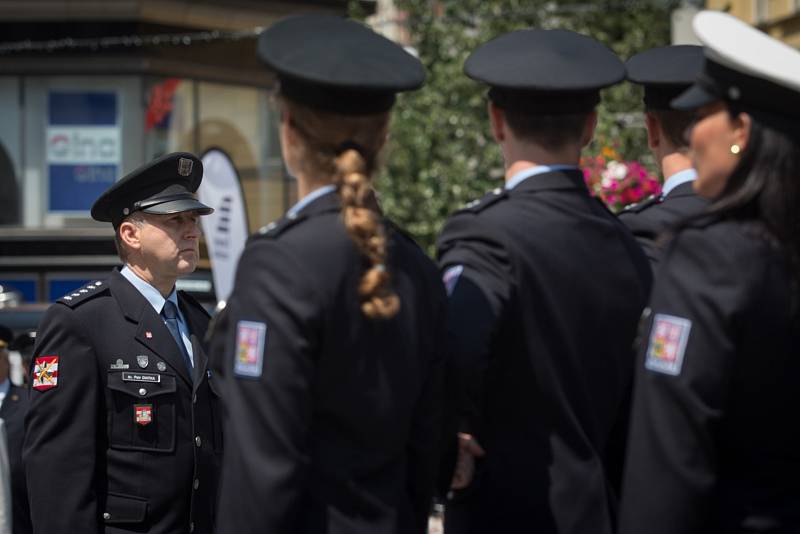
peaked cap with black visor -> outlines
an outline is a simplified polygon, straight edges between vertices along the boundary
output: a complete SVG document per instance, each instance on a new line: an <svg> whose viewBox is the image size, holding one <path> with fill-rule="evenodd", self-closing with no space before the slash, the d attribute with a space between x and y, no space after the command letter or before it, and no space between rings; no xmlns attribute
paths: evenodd
<svg viewBox="0 0 800 534"><path fill-rule="evenodd" d="M192 154L184 152L176 152L161 157L141 166L115 183L97 199L91 209L91 217L98 221L111 222L116 229L125 218L137 211L154 214L167 214L194 211L201 215L209 215L214 209L198 201L195 194L203 178L203 166L201 160Z"/></svg>
<svg viewBox="0 0 800 534"><path fill-rule="evenodd" d="M691 87L671 102L674 109L695 109L717 101L724 101L732 111L746 112L763 123L793 136L800 136L800 51L772 38L729 14L711 11L702 11L693 20L694 31L704 46L705 61L702 72Z"/></svg>
<svg viewBox="0 0 800 534"><path fill-rule="evenodd" d="M672 110L670 102L693 84L702 70L704 62L703 47L694 45L674 45L649 49L633 56L625 63L628 81L644 86L644 105L647 110Z"/></svg>
<svg viewBox="0 0 800 534"><path fill-rule="evenodd" d="M518 112L542 115L555 115L591 112L600 101L600 89L616 84L625 78L625 68L617 56L608 48L590 37L567 30L526 29L505 34L486 43L473 52L465 62L464 73L471 78L486 83L491 87L488 96L493 103L501 108Z"/></svg>
<svg viewBox="0 0 800 534"><path fill-rule="evenodd" d="M425 72L419 60L395 43L356 22L335 16L314 14L294 16L281 20L261 33L258 43L258 55L266 65L277 72L280 84L280 93L291 100L313 108L345 115L368 115L389 111L394 103L396 93L419 88L425 80Z"/></svg>

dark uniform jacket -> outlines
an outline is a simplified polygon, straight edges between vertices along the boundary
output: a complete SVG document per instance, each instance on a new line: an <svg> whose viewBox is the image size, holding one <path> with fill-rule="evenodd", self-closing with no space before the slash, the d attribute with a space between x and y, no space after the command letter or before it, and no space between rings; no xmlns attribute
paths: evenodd
<svg viewBox="0 0 800 534"><path fill-rule="evenodd" d="M338 194L328 193L307 204L296 216L289 215L250 239L239 261L234 290L214 335L214 359L219 353L227 417L225 430L228 446L222 472L218 526L223 533L425 533L435 475L441 408L445 296L435 265L412 240L387 223L388 255L387 269L401 302L399 314L389 320L369 320L361 313L357 288L366 264L343 228Z"/></svg>
<svg viewBox="0 0 800 534"><path fill-rule="evenodd" d="M198 341L205 333L209 318L202 306L179 290L178 301L191 333L196 375L192 381L178 346L164 322L141 293L116 270L107 280L90 284L50 306L41 322L34 353L34 380L42 364L57 356L57 367L49 367L57 382L54 388L32 390L27 420L24 454L34 530L37 534L70 533L117 533L130 532L160 534L211 533L222 442L218 399L203 348Z"/></svg>
<svg viewBox="0 0 800 534"><path fill-rule="evenodd" d="M621 467L634 355L632 347L638 321L649 290L650 271L644 256L627 229L598 200L591 197L578 170L542 174L526 179L510 191L499 189L449 218L438 242L440 261L450 293L448 322L453 361L465 391L467 408L462 428L474 434L486 452L470 488L447 506L447 533L522 532L577 534L604 534L611 533Z"/></svg>
<svg viewBox="0 0 800 534"><path fill-rule="evenodd" d="M25 479L25 472L22 460L22 450L24 435L24 419L28 409L28 390L22 387L11 385L0 408L0 418L5 421L11 477L12 511L13 534L27 534L31 532L30 510Z"/></svg>
<svg viewBox="0 0 800 534"><path fill-rule="evenodd" d="M678 223L692 215L700 213L708 204L707 200L700 197L693 191L692 182L686 182L677 186L664 197L654 196L647 200L628 207L619 214L619 218L631 230L647 256L654 271L662 254L663 244L658 240Z"/></svg>
<svg viewBox="0 0 800 534"><path fill-rule="evenodd" d="M798 294L783 254L768 243L757 225L727 221L689 228L678 234L666 255L655 285L637 373L620 524L622 534L800 533L800 426L795 415L800 409L798 390L800 335L797 318Z"/></svg>

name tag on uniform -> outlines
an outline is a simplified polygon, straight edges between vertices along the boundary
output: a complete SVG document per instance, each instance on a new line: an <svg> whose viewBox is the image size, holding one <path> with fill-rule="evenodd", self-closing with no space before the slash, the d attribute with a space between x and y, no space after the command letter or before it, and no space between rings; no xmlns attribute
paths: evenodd
<svg viewBox="0 0 800 534"><path fill-rule="evenodd" d="M129 382L160 383L162 377L158 374L126 372L122 372L122 380Z"/></svg>

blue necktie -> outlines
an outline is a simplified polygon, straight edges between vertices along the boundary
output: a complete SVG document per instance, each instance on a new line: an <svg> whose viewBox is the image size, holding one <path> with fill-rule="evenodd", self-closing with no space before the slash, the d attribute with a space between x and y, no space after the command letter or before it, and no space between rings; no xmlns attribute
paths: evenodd
<svg viewBox="0 0 800 534"><path fill-rule="evenodd" d="M166 300L161 313L169 330L182 353L190 378L193 376L193 366L190 357L182 339L179 328L177 314L178 311L176 306L171 300Z"/></svg>

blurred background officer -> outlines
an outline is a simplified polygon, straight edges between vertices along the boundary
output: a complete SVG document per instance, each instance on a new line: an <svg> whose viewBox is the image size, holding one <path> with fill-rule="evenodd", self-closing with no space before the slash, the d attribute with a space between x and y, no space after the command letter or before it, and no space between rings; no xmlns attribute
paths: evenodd
<svg viewBox="0 0 800 534"><path fill-rule="evenodd" d="M298 182L300 201L281 219L251 238L240 259L235 285L219 334L215 334L214 354L223 353L224 393L228 416L225 429L228 449L224 459L218 527L225 533L425 533L431 500L440 430L445 295L435 266L420 248L381 215L371 186L379 154L387 138L391 110L396 92L418 88L425 80L421 63L395 44L355 22L327 16L300 16L283 20L261 34L258 50L261 60L278 72L280 84L281 144L285 163Z"/></svg>
<svg viewBox="0 0 800 534"><path fill-rule="evenodd" d="M688 150L688 141L685 134L693 118L693 112L670 109L669 103L693 83L701 71L703 62L702 46L677 45L651 49L634 56L625 63L629 80L644 87L645 122L648 136L648 144L662 173L664 181L661 194L638 204L629 207L618 216L631 230L645 252L653 267L657 265L662 247L659 238L674 227L680 221L703 210L708 203L693 191L692 184L696 176Z"/></svg>
<svg viewBox="0 0 800 534"><path fill-rule="evenodd" d="M21 377L22 380L21 385L27 386L24 389L28 390L27 385L30 380L29 372L36 336L36 330L28 330L17 335L9 347L13 351L17 351L20 357L20 366L23 371Z"/></svg>
<svg viewBox="0 0 800 534"><path fill-rule="evenodd" d="M465 61L465 74L490 85L488 108L492 130L505 158L505 184L448 219L437 246L450 298L448 322L452 352L466 393L461 455L453 486L465 495L446 506L446 530L449 534L467 532L611 533L616 504L633 364L632 341L649 289L651 269L631 234L588 190L578 165L581 150L593 137L600 89L624 79L624 66L610 50L592 39L569 31L529 29L506 34L480 47ZM471 456L485 454L470 486L469 468Z"/></svg>
<svg viewBox="0 0 800 534"><path fill-rule="evenodd" d="M800 53L724 13L702 12L694 18L694 30L706 47L706 64L697 84L672 103L679 109L697 109L697 121L691 132L691 147L698 176L694 186L699 194L712 200L708 216L698 217L677 234L666 254L653 291L649 338L639 364L626 469L620 532L624 534L755 533L800 533L800 428L794 415L800 410L798 391L800 332L800 112Z"/></svg>
<svg viewBox="0 0 800 534"><path fill-rule="evenodd" d="M92 218L114 224L119 253L126 266L112 272L107 280L94 282L62 298L49 308L40 324L34 354L30 410L27 418L24 455L35 533L77 532L84 533L114 532L161 533L211 532L221 438L217 401L206 365L206 356L198 341L204 336L209 318L205 310L187 294L175 291L175 279L194 270L198 260L200 231L197 218L212 211L193 196L204 175L201 161L189 153L173 153L142 166L113 185L92 205Z"/></svg>
<svg viewBox="0 0 800 534"><path fill-rule="evenodd" d="M0 325L0 417L4 422L10 471L11 493L11 515L14 534L26 534L31 532L30 513L25 478L25 472L22 460L22 448L24 436L24 419L28 409L28 389L14 385L9 378L9 348L13 341L13 332L7 327Z"/></svg>

